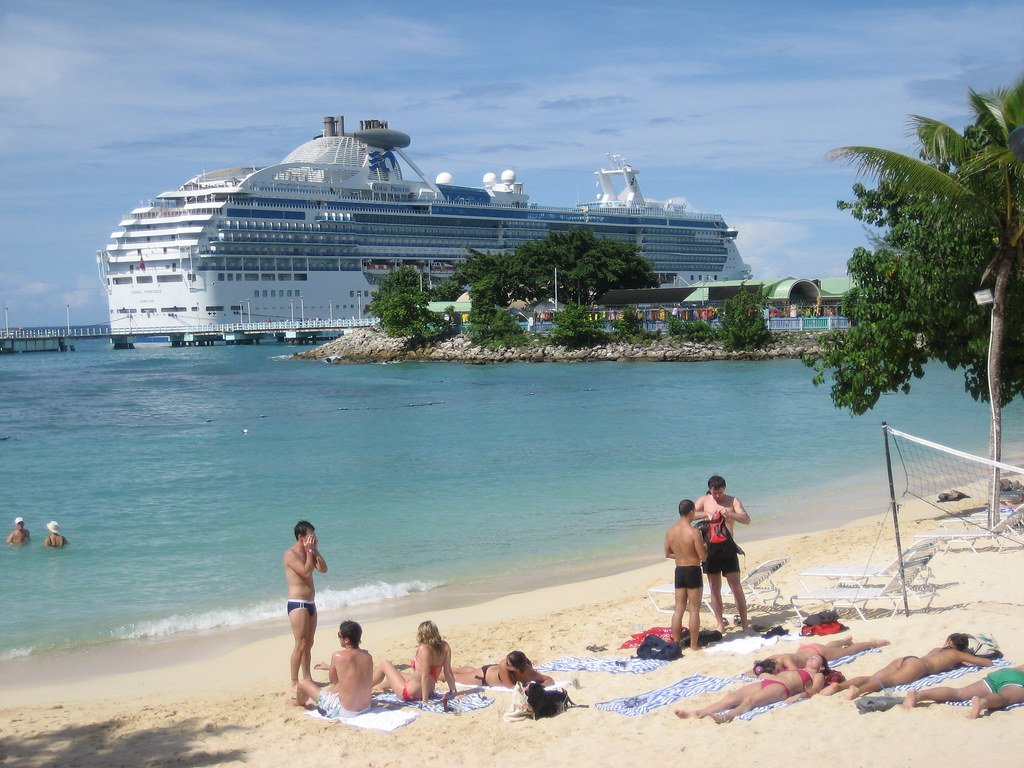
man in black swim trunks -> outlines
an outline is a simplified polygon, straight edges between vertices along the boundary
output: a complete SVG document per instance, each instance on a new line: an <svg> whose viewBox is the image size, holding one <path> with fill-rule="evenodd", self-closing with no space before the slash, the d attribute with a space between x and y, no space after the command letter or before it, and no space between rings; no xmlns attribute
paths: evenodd
<svg viewBox="0 0 1024 768"><path fill-rule="evenodd" d="M285 552L283 561L288 591L287 611L294 638L294 646L290 659L291 691L295 693L301 671L302 679L311 679L311 650L317 625L317 618L313 577L314 570L326 574L328 567L318 548L318 541L313 524L302 519L294 528L295 544Z"/></svg>
<svg viewBox="0 0 1024 768"><path fill-rule="evenodd" d="M717 543L713 534L708 550L708 556L704 566L704 572L708 577L712 610L716 618L718 631L724 632L724 622L721 595L721 582L724 575L732 592L743 631L749 631L745 597L740 580L738 549L733 538L734 523L749 524L751 519L739 499L726 493L726 480L720 476L714 475L708 479L708 493L696 501L695 520L708 519L713 526L717 523L723 523L728 530L728 541Z"/></svg>
<svg viewBox="0 0 1024 768"><path fill-rule="evenodd" d="M689 620L688 625L691 650L699 650L700 612L703 588L703 578L700 564L708 557L700 531L692 526L696 504L692 500L684 499L678 504L679 521L666 532L664 547L666 558L673 558L676 564L674 580L675 592L675 606L671 624L674 641L679 642L682 636L682 618L684 610L689 607Z"/></svg>

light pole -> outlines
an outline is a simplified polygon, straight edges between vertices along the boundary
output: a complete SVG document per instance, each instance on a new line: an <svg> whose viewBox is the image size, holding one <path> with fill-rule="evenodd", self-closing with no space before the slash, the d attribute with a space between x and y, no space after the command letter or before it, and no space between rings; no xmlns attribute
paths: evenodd
<svg viewBox="0 0 1024 768"><path fill-rule="evenodd" d="M358 309L358 319L361 320L362 318L362 291L357 291Z"/></svg>
<svg viewBox="0 0 1024 768"><path fill-rule="evenodd" d="M332 324L333 322L333 301L330 301L329 306L329 320Z"/></svg>
<svg viewBox="0 0 1024 768"><path fill-rule="evenodd" d="M5 335L9 335L8 311L8 306L4 303L4 315L5 331Z"/></svg>
<svg viewBox="0 0 1024 768"><path fill-rule="evenodd" d="M70 308L70 304L66 304L67 331L69 338L71 334Z"/></svg>
<svg viewBox="0 0 1024 768"><path fill-rule="evenodd" d="M303 324L305 322L304 313L304 297L300 297L300 318Z"/></svg>
<svg viewBox="0 0 1024 768"><path fill-rule="evenodd" d="M250 300L246 299L247 322L251 325L251 307Z"/></svg>
<svg viewBox="0 0 1024 768"><path fill-rule="evenodd" d="M294 301L292 300L290 301L291 309L291 321L294 322Z"/></svg>

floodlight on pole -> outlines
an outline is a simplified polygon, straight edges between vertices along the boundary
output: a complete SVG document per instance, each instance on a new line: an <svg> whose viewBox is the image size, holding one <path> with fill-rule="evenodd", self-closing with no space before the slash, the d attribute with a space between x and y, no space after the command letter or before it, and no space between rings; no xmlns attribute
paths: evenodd
<svg viewBox="0 0 1024 768"><path fill-rule="evenodd" d="M980 306L990 305L994 303L994 296L991 289L986 288L984 289L980 289L974 292L974 296L976 303Z"/></svg>

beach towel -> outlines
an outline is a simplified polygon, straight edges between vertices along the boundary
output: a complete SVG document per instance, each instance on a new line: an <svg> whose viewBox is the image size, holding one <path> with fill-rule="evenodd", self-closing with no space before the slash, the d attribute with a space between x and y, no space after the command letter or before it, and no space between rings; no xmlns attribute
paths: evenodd
<svg viewBox="0 0 1024 768"><path fill-rule="evenodd" d="M833 661L829 662L829 667L834 669L834 668L848 664L866 654L880 652L880 648L870 648L859 652L840 657Z"/></svg>
<svg viewBox="0 0 1024 768"><path fill-rule="evenodd" d="M476 693L461 694L449 699L447 712L444 708L440 694L435 693L425 706L418 697L412 701L406 701L392 691L373 694L374 703L409 707L440 714L459 714L488 707L493 703L493 699L488 698Z"/></svg>
<svg viewBox="0 0 1024 768"><path fill-rule="evenodd" d="M985 668L975 665L968 665L947 672L931 675L908 684L900 685L885 689L887 691L905 693L911 690L920 690L937 685L945 681L961 678L969 674L989 669L1014 665L1009 660L1000 659L993 662L992 667Z"/></svg>
<svg viewBox="0 0 1024 768"><path fill-rule="evenodd" d="M666 687L637 695L594 704L596 708L629 716L641 716L653 710L675 702L682 698L696 696L704 693L718 691L734 682L730 679L707 677L699 674L695 674Z"/></svg>
<svg viewBox="0 0 1024 768"><path fill-rule="evenodd" d="M620 649L629 649L636 648L642 643L644 638L649 635L655 635L669 642L673 642L672 631L670 627L654 627L634 634L620 646Z"/></svg>
<svg viewBox="0 0 1024 768"><path fill-rule="evenodd" d="M761 706L750 710L735 718L737 720L748 721L761 714L780 707L789 706L784 700L783 701ZM799 699L791 703L795 704L810 700L805 698Z"/></svg>
<svg viewBox="0 0 1024 768"><path fill-rule="evenodd" d="M479 691L503 693L510 693L515 689L503 686L486 686L478 684L457 683L457 689L460 691ZM560 688L573 687L578 688L578 682L574 680L557 680L546 688L549 690Z"/></svg>
<svg viewBox="0 0 1024 768"><path fill-rule="evenodd" d="M601 672L613 674L642 674L662 668L672 662L661 660L633 658L624 659L563 657L546 663L535 668L539 671L544 672L556 671L561 672L580 671Z"/></svg>
<svg viewBox="0 0 1024 768"><path fill-rule="evenodd" d="M338 723L349 726L384 732L390 732L410 723L419 716L417 712L406 710L396 710L385 707L373 706L369 712L350 718L326 718L315 709L305 712L309 717L327 722Z"/></svg>
<svg viewBox="0 0 1024 768"><path fill-rule="evenodd" d="M713 654L718 653L749 654L776 644L781 640L793 638L776 636L765 638L758 636L751 637L742 637L716 644L705 649L705 653Z"/></svg>

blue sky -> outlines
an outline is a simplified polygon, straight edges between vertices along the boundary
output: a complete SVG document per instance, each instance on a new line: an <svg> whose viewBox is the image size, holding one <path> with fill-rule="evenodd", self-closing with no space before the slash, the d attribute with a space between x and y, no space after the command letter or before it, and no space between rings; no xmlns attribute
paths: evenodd
<svg viewBox="0 0 1024 768"><path fill-rule="evenodd" d="M738 245L757 277L843 275L851 250L866 240L862 226L835 208L857 179L850 168L823 159L830 147L866 143L910 152L906 116L921 113L962 127L967 119L966 92L1008 86L1024 75L1024 7L1018 2L690 2L518 1L505 3L388 1L193 2L0 0L0 296L13 326L64 322L66 304L75 323L105 321L107 310L94 259L125 212L207 169L275 163L321 129L324 114L344 114L349 125L375 117L412 136L409 154L429 177L448 170L460 184L478 185L485 172L514 168L534 202L568 205L594 197L594 171L611 151L622 154L639 170L642 188L650 199L684 198L696 210L719 213L740 230Z"/></svg>

